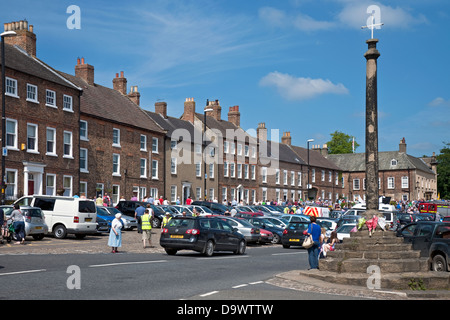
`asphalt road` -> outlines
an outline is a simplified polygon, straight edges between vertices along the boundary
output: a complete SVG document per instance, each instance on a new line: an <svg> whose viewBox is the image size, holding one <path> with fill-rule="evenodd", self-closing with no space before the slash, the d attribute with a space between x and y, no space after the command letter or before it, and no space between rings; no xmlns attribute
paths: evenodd
<svg viewBox="0 0 450 320"><path fill-rule="evenodd" d="M332 295L312 294L278 287L265 282L281 272L297 269L303 269L308 267L306 250L302 249L284 249L278 245L248 247L245 255L236 255L229 253L216 253L211 257L205 257L195 252L183 251L174 256L170 256L159 250L154 250L148 253L132 253L112 254L107 252L83 254L55 254L17 253L0 255L0 280L1 286L0 299L51 300L190 300L235 300L334 299Z"/></svg>

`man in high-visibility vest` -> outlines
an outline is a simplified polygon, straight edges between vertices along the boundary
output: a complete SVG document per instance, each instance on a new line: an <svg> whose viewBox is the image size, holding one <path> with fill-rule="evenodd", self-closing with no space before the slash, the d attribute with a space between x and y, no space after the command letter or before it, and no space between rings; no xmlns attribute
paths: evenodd
<svg viewBox="0 0 450 320"><path fill-rule="evenodd" d="M149 209L145 209L144 215L141 216L141 223L142 233L143 247L146 248L146 241L148 241L149 245L149 247L153 247L151 241L151 228L152 230L151 221L150 211Z"/></svg>
<svg viewBox="0 0 450 320"><path fill-rule="evenodd" d="M169 212L166 212L165 216L163 218L162 222L161 229L165 227L171 219L173 217L171 217Z"/></svg>

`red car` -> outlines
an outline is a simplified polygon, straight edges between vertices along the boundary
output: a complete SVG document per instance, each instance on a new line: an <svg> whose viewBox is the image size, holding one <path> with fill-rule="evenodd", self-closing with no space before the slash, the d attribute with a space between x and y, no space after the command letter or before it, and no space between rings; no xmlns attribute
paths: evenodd
<svg viewBox="0 0 450 320"><path fill-rule="evenodd" d="M269 231L264 229L260 229L260 238L259 243L263 244L267 243L271 243L273 240L273 233Z"/></svg>

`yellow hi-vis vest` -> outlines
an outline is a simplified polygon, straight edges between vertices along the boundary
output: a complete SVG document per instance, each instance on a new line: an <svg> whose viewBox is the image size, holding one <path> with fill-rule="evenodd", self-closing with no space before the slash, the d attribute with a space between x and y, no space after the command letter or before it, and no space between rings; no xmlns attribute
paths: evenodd
<svg viewBox="0 0 450 320"><path fill-rule="evenodd" d="M150 221L150 216L149 214L145 214L141 216L141 220L142 230L151 230L152 228Z"/></svg>
<svg viewBox="0 0 450 320"><path fill-rule="evenodd" d="M170 221L172 217L166 218L168 217L164 216L162 224L163 227L165 227L169 221Z"/></svg>

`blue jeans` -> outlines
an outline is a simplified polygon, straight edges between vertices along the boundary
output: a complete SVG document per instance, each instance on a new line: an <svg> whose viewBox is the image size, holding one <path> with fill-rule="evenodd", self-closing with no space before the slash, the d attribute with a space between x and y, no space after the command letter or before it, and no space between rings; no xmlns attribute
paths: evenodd
<svg viewBox="0 0 450 320"><path fill-rule="evenodd" d="M316 241L314 241L314 243L312 247L308 248L308 257L310 268L311 269L318 269L319 265L319 253L320 243Z"/></svg>
<svg viewBox="0 0 450 320"><path fill-rule="evenodd" d="M17 238L18 241L20 241L25 238L25 223L22 221L15 221L13 224Z"/></svg>

